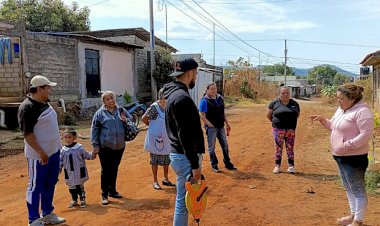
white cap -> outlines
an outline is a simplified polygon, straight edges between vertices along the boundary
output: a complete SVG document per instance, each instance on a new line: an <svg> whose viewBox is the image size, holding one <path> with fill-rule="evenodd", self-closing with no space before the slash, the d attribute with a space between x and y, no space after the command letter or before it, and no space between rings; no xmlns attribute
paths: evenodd
<svg viewBox="0 0 380 226"><path fill-rule="evenodd" d="M33 88L47 85L50 86L56 86L57 84L58 83L52 82L45 77L46 76L37 75L33 77L30 82L30 87Z"/></svg>

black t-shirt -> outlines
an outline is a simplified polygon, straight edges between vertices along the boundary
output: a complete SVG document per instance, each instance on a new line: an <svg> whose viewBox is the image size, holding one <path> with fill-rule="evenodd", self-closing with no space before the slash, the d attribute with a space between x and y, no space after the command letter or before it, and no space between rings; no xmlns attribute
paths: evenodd
<svg viewBox="0 0 380 226"><path fill-rule="evenodd" d="M32 99L32 98L28 96L22 103L19 108L18 111L18 120L20 128L23 134L33 133L34 126L35 126L40 116L49 106L47 103L42 103Z"/></svg>
<svg viewBox="0 0 380 226"><path fill-rule="evenodd" d="M287 105L283 104L279 98L274 100L269 104L268 108L272 110L273 110L272 117L272 126L273 128L284 129L296 129L297 124L297 120L300 112L300 108L298 103L292 99L290 99L288 104Z"/></svg>

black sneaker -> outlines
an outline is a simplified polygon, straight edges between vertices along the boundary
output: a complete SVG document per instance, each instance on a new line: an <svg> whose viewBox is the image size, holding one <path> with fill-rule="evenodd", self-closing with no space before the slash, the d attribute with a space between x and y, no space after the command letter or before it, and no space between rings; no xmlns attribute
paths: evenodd
<svg viewBox="0 0 380 226"><path fill-rule="evenodd" d="M122 198L122 195L116 191L115 192L111 192L109 193L109 197L116 198Z"/></svg>
<svg viewBox="0 0 380 226"><path fill-rule="evenodd" d="M228 170L237 170L237 168L231 163L225 166Z"/></svg>
<svg viewBox="0 0 380 226"><path fill-rule="evenodd" d="M218 166L212 166L212 171L216 173L219 173L220 171L218 168Z"/></svg>

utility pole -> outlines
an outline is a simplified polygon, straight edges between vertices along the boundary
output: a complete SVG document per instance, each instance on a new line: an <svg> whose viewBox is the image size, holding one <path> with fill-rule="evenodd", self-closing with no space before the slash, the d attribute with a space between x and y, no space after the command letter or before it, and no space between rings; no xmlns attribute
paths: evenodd
<svg viewBox="0 0 380 226"><path fill-rule="evenodd" d="M150 44L151 48L150 57L150 68L151 80L152 98L155 102L156 98L157 89L156 84L156 83L154 79L153 74L155 64L154 53L154 46L155 42L154 37L154 27L153 8L153 0L149 0L150 14Z"/></svg>
<svg viewBox="0 0 380 226"><path fill-rule="evenodd" d="M165 18L166 22L165 20L166 24L166 42L168 45L168 25L167 10L167 6L165 1L163 1L165 6Z"/></svg>
<svg viewBox="0 0 380 226"><path fill-rule="evenodd" d="M216 47L215 36L215 23L213 23L213 69L216 69L215 64L216 64L215 53L216 49L215 51ZM215 80L215 71L213 71L213 83Z"/></svg>
<svg viewBox="0 0 380 226"><path fill-rule="evenodd" d="M287 47L287 41L285 38L285 51L284 49L285 56L284 71L284 86L286 86L286 79L287 73L286 74L287 69L286 71L287 61L287 50L288 52Z"/></svg>

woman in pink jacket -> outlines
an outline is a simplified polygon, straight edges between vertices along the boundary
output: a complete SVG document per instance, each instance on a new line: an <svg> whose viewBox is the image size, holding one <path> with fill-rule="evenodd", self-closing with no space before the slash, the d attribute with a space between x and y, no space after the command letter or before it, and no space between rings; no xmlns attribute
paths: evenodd
<svg viewBox="0 0 380 226"><path fill-rule="evenodd" d="M362 87L352 84L346 84L338 87L337 98L340 106L330 120L318 115L312 115L308 117L313 121L319 121L324 128L331 130L331 135L330 139L333 156L337 163L342 181L345 188L352 215L340 218L337 220L341 225L362 226L365 212L366 212L368 201L365 186L365 172L368 166L368 159L369 141L372 137L374 125L374 116L369 106L361 102L363 89Z"/></svg>

